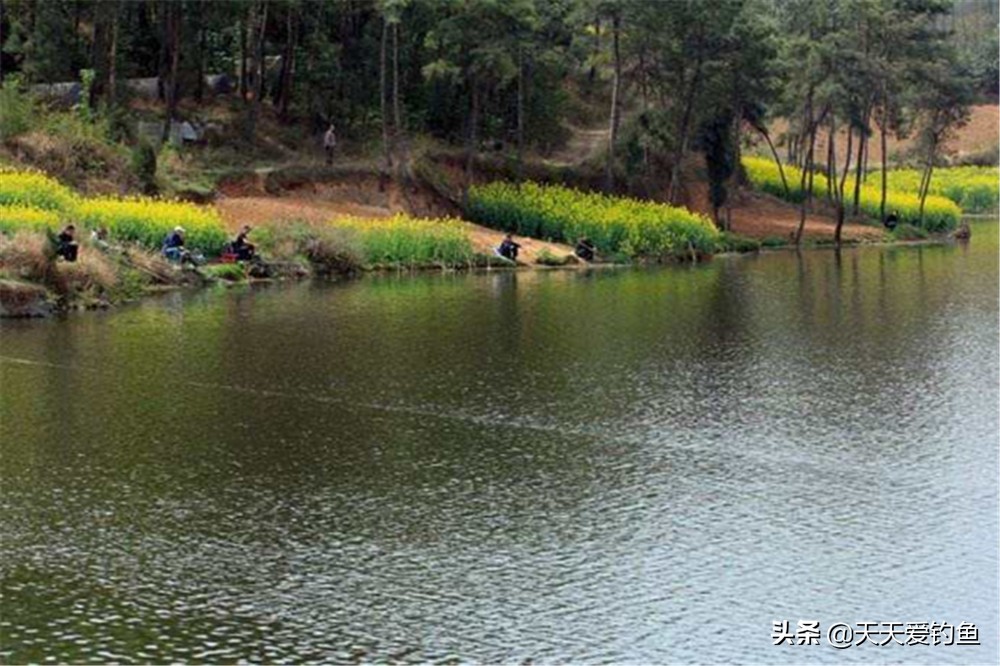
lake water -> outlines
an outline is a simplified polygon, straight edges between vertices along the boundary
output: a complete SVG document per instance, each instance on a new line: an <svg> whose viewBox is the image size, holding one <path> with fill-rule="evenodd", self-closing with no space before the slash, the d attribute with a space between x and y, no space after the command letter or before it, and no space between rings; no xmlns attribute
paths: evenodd
<svg viewBox="0 0 1000 666"><path fill-rule="evenodd" d="M462 274L370 278L343 285L299 285L168 296L110 313L73 315L62 320L3 323L0 369L2 436L0 515L0 658L7 662L360 662L817 662L996 663L998 658L998 251L996 222L977 222L969 245L870 248L719 258L705 265L653 269ZM969 622L978 626L980 646L829 646L825 631L836 622ZM774 621L819 620L821 645L772 645Z"/></svg>

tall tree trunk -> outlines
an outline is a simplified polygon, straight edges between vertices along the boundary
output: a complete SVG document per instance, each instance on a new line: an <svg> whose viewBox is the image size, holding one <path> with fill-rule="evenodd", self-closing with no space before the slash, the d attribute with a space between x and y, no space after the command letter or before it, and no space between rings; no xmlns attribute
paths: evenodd
<svg viewBox="0 0 1000 666"><path fill-rule="evenodd" d="M838 248L841 246L842 230L845 218L846 208L844 193L846 183L850 169L852 153L853 128L849 122L847 141L845 163L837 190L837 220L835 232L835 244Z"/></svg>
<svg viewBox="0 0 1000 666"><path fill-rule="evenodd" d="M766 125L754 123L753 127L764 137L772 154L774 160L778 168L786 196L790 195L790 192L783 166L775 146L769 135Z"/></svg>
<svg viewBox="0 0 1000 666"><path fill-rule="evenodd" d="M929 192L929 188L934 168L933 161L928 166L927 179L927 183L924 191L920 199L919 217L918 218L920 226L923 226L925 205L926 199Z"/></svg>
<svg viewBox="0 0 1000 666"><path fill-rule="evenodd" d="M827 199L829 203L834 203L835 188L837 176L836 171L836 155L835 151L836 135L836 116L831 113L828 138L827 151L826 177L827 179Z"/></svg>
<svg viewBox="0 0 1000 666"><path fill-rule="evenodd" d="M588 73L588 79L591 83L595 80L596 74L596 62L600 54L601 30L600 14L596 13L594 20L594 47L592 57L591 66Z"/></svg>
<svg viewBox="0 0 1000 666"><path fill-rule="evenodd" d="M646 47L644 45L639 54L639 64L641 79L641 88L642 110L643 117L648 119L650 105L649 98L649 89L648 74L646 60ZM650 154L648 141L643 141L642 149L643 151L643 169L644 175L648 176L650 168Z"/></svg>
<svg viewBox="0 0 1000 666"><path fill-rule="evenodd" d="M119 17L122 7L120 0L114 2L114 11L111 34L111 43L109 52L108 73L108 84L107 97L109 107L114 107L117 103L117 60L119 28L120 21Z"/></svg>
<svg viewBox="0 0 1000 666"><path fill-rule="evenodd" d="M97 3L94 8L94 29L93 46L91 56L91 66L94 71L94 80L90 88L88 102L91 109L96 109L101 99L106 98L107 89L109 44L111 39L111 24L114 19L115 7L111 2Z"/></svg>
<svg viewBox="0 0 1000 666"><path fill-rule="evenodd" d="M246 102L249 87L248 66L248 52L249 28L254 9L254 5L250 4L246 15L240 19L240 62L239 83L238 85L240 97Z"/></svg>
<svg viewBox="0 0 1000 666"><path fill-rule="evenodd" d="M935 138L931 143L925 168L925 172L920 193L920 201L918 221L919 225L923 226L925 203L928 195L934 168L934 159L937 149L937 139Z"/></svg>
<svg viewBox="0 0 1000 666"><path fill-rule="evenodd" d="M206 5L203 3L198 3L197 17L198 33L197 68L195 88L194 94L195 100L199 103L203 102L204 97L205 79L205 55L206 47L205 10Z"/></svg>
<svg viewBox="0 0 1000 666"><path fill-rule="evenodd" d="M881 158L881 185L880 208L880 221L884 226L886 219L887 179L887 114L886 101L883 97L882 120L880 124Z"/></svg>
<svg viewBox="0 0 1000 666"><path fill-rule="evenodd" d="M859 138L855 180L853 196L853 215L858 215L860 208L860 196L861 186L864 180L863 163L865 148L868 141L868 135L870 131L870 125L869 123L870 113L866 113L862 127L859 128Z"/></svg>
<svg viewBox="0 0 1000 666"><path fill-rule="evenodd" d="M795 242L796 246L800 246L803 237L807 208L812 197L813 187L813 179L812 175L814 155L818 122L812 124L809 140L808 148L805 153L803 170L800 184L800 188L803 192L803 197L800 208L800 215L799 224L795 236Z"/></svg>
<svg viewBox="0 0 1000 666"><path fill-rule="evenodd" d="M813 197L814 171L814 163L816 136L820 125L829 111L829 107L824 108L818 118L812 119L812 92L807 103L810 111L809 120L806 126L809 131L808 149L804 157L805 161L800 184L800 188L803 192L803 197L800 209L800 216L799 225L795 234L795 245L800 245L803 237L806 218L806 212ZM808 186L805 185L808 179Z"/></svg>
<svg viewBox="0 0 1000 666"><path fill-rule="evenodd" d="M612 17L612 41L614 68L614 75L612 92L609 134L609 143L606 166L605 181L605 189L610 192L614 186L614 154L618 131L621 79L621 61L619 44L620 16L616 12Z"/></svg>
<svg viewBox="0 0 1000 666"><path fill-rule="evenodd" d="M386 61L387 45L389 29L387 18L383 16L380 46L379 65L379 99L381 118L382 144L386 173L391 172L393 165L389 134L389 117L386 96L387 68Z"/></svg>
<svg viewBox="0 0 1000 666"><path fill-rule="evenodd" d="M468 191L472 184L474 160L478 137L479 94L478 83L474 78L470 76L470 106L469 123L467 136L463 196L463 207L468 205Z"/></svg>
<svg viewBox="0 0 1000 666"><path fill-rule="evenodd" d="M269 5L267 0L260 0L251 32L253 44L254 54L252 89L249 93L251 97L248 112L248 121L246 125L246 141L255 142L256 126L265 83L266 67L264 52Z"/></svg>
<svg viewBox="0 0 1000 666"><path fill-rule="evenodd" d="M282 66L279 77L279 81L275 95L275 103L283 120L288 120L288 111L292 95L292 86L294 74L296 40L297 35L296 26L294 22L292 9L289 5L286 12L286 39L282 57Z"/></svg>
<svg viewBox="0 0 1000 666"><path fill-rule="evenodd" d="M404 129L402 119L400 95L399 90L399 45L398 40L400 19L392 24L393 59L393 106L394 134L397 141L403 136Z"/></svg>
<svg viewBox="0 0 1000 666"><path fill-rule="evenodd" d="M681 164L687 151L690 129L690 123L695 100L699 91L702 68L702 59L700 55L696 63L689 90L686 96L684 111L681 118L678 134L678 147L674 154L667 194L667 200L671 203L675 203L679 180Z"/></svg>
<svg viewBox="0 0 1000 666"><path fill-rule="evenodd" d="M519 188L523 180L523 161L524 139L524 65L523 46L519 44L518 51L517 103L517 155L516 178L517 185Z"/></svg>
<svg viewBox="0 0 1000 666"><path fill-rule="evenodd" d="M181 5L177 3L167 3L165 16L167 32L167 38L169 53L169 69L168 80L164 90L166 97L166 114L162 134L162 140L166 141L169 137L171 125L176 113L178 93L178 82L177 78L180 55L181 29Z"/></svg>

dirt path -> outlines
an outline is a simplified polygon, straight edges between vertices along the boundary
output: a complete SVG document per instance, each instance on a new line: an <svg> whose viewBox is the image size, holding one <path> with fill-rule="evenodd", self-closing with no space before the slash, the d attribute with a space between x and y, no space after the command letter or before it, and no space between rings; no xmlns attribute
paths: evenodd
<svg viewBox="0 0 1000 666"><path fill-rule="evenodd" d="M587 161L593 156L607 147L609 132L607 128L586 129L570 126L572 134L565 146L543 161L546 165L558 167L569 167L578 165Z"/></svg>

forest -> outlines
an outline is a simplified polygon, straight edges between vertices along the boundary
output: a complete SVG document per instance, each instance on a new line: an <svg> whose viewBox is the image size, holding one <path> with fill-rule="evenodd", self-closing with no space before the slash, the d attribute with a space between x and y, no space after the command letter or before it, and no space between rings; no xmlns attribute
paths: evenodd
<svg viewBox="0 0 1000 666"><path fill-rule="evenodd" d="M680 201L687 158L701 154L715 220L734 186L748 182L740 153L752 144L776 162L785 193L802 192L807 202L815 195L817 175L839 224L859 207L862 186L873 172L904 164L917 169L921 216L935 167L954 161L943 150L950 136L967 121L972 103L996 103L998 92L997 3L972 0L668 0L213 0L2 0L0 20L4 111L0 129L4 141L31 128L34 107L23 103L25 91L75 104L115 142L136 146L135 116L152 110L166 140L173 122L191 118L192 110L225 96L237 111L235 128L225 139L238 150L252 151L265 142L258 127L263 113L310 142L333 123L342 143L368 149L388 171L410 162L409 149L422 137L453 147L462 157L468 177L480 153L508 155L520 182L525 159L551 154L570 141L573 127L604 127L598 158L588 165L601 189ZM995 144L962 159L975 164L996 164L997 150ZM886 141L907 138L913 147L890 156ZM885 219L885 177L879 215Z"/></svg>

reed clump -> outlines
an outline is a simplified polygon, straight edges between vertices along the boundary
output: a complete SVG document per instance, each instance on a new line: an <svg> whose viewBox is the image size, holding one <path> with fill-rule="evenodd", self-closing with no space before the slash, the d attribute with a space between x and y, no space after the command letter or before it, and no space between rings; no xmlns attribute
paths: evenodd
<svg viewBox="0 0 1000 666"><path fill-rule="evenodd" d="M329 227L347 235L359 249L365 265L375 268L384 267L456 267L470 265L473 259L473 250L467 227L461 221L450 218L425 219L400 214L386 218L337 217L328 223Z"/></svg>

